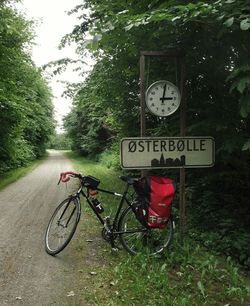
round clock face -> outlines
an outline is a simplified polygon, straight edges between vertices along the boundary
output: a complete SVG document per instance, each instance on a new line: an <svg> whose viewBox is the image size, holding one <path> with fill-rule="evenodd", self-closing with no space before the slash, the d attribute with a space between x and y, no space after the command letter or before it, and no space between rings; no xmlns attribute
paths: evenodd
<svg viewBox="0 0 250 306"><path fill-rule="evenodd" d="M174 113L178 108L180 104L181 96L179 90L175 85L168 81L162 80L151 84L147 90L146 95L146 104L148 108L153 114L157 116L164 117L168 116Z"/></svg>

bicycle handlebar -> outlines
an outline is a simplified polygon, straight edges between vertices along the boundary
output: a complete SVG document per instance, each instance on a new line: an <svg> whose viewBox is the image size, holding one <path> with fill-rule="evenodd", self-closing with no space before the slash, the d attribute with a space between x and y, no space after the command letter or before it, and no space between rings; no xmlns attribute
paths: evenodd
<svg viewBox="0 0 250 306"><path fill-rule="evenodd" d="M61 182L65 183L69 181L71 177L73 177L81 179L82 177L82 175L71 171L66 171L68 172L64 172L60 173L60 177L58 183L59 186L60 182Z"/></svg>

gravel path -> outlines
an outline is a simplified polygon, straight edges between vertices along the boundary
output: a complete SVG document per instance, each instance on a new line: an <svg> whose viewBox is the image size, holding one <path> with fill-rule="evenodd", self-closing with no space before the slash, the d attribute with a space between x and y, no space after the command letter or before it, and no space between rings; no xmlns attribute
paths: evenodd
<svg viewBox="0 0 250 306"><path fill-rule="evenodd" d="M23 178L12 184L0 192L0 306L23 305L27 306L70 305L86 305L84 300L77 300L74 296L74 289L78 281L76 277L76 273L77 265L73 259L71 250L66 248L58 257L52 257L46 254L44 248L44 235L46 226L51 215L57 205L66 195L66 189L62 186L57 187L57 182L59 177L59 173L63 171L72 170L72 165L61 153L54 151L50 151L48 159L41 164L32 172Z"/></svg>

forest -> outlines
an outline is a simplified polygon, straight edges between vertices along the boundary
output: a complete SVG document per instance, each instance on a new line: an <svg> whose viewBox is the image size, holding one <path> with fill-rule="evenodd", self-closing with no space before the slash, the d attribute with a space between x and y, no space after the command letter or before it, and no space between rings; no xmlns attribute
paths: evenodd
<svg viewBox="0 0 250 306"><path fill-rule="evenodd" d="M31 58L30 52L34 35L33 23L25 19L12 5L19 1L1 0L0 5L0 156L0 175L9 170L25 165L31 161L44 155L49 141L53 148L69 148L112 168L119 169L119 141L124 137L140 136L140 73L139 60L141 51L158 51L179 50L184 53L187 76L185 85L187 97L187 136L210 136L214 138L216 147L214 168L187 169L186 187L187 215L186 234L209 248L234 258L244 266L250 266L250 235L249 231L250 217L249 193L250 187L250 119L250 7L249 0L213 0L209 1L159 0L130 1L120 0L85 0L68 14L76 14L80 21L73 30L62 38L60 48L76 42L78 55L84 60L91 56L95 63L93 70L89 73L81 72L83 81L77 84L69 84L65 94L73 98L72 111L64 118L64 126L68 140L63 136L54 136L55 123L53 117L52 94L42 70L37 68ZM180 73L176 61L164 61L159 58L146 58L146 87L155 81L165 79L177 84L180 80ZM146 136L179 136L179 110L166 119L153 116L147 110L146 115L147 129ZM54 68L57 72L65 68L70 59L65 59L58 62L61 66ZM172 176L178 181L178 171L160 171L161 174ZM78 70L82 68L80 63Z"/></svg>
<svg viewBox="0 0 250 306"><path fill-rule="evenodd" d="M52 94L47 82L43 76L41 71L36 67L31 58L31 50L34 34L33 27L33 23L25 19L13 6L14 1L6 1L2 0L0 3L0 110L0 121L1 125L0 134L0 175L4 175L9 170L24 166L36 159L44 156L48 140L54 129Z"/></svg>
<svg viewBox="0 0 250 306"><path fill-rule="evenodd" d="M78 15L81 23L62 39L61 47L73 42L77 43L77 52L84 58L89 52L96 63L91 73L87 75L85 81L69 88L68 95L74 95L73 109L64 121L65 129L72 142L72 149L83 155L96 159L110 167L119 168L119 144L122 137L140 136L140 77L139 60L141 51L156 51L179 50L185 53L185 61L187 73L186 87L187 95L187 136L199 136L204 135L214 137L216 148L215 166L207 169L188 169L186 182L187 218L186 232L195 239L201 242L207 247L237 259L241 264L250 266L250 235L249 231L250 217L249 195L250 183L249 175L250 127L249 117L250 109L250 5L248 0L186 1L174 1L156 0L152 1L98 0L87 0L69 13ZM146 59L146 85L149 86L152 82L163 79L178 83L180 76L175 61L165 62L158 58ZM179 136L179 111L166 119L160 119L146 112L147 136ZM172 175L178 180L178 171L167 171L167 175Z"/></svg>

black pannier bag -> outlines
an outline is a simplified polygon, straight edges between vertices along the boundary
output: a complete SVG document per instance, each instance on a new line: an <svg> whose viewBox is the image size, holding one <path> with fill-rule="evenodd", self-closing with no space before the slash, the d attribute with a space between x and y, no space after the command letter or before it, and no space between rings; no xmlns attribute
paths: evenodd
<svg viewBox="0 0 250 306"><path fill-rule="evenodd" d="M88 187L90 189L95 190L98 186L100 184L100 180L99 179L92 176L87 176L85 177L84 178L84 186Z"/></svg>
<svg viewBox="0 0 250 306"><path fill-rule="evenodd" d="M164 228L166 225L171 215L171 205L174 197L175 189L175 185L172 179L164 177L156 176L151 176L147 177L142 177L139 181L134 183L134 188L137 194L136 203L134 207L134 211L138 220L144 225L150 228Z"/></svg>

